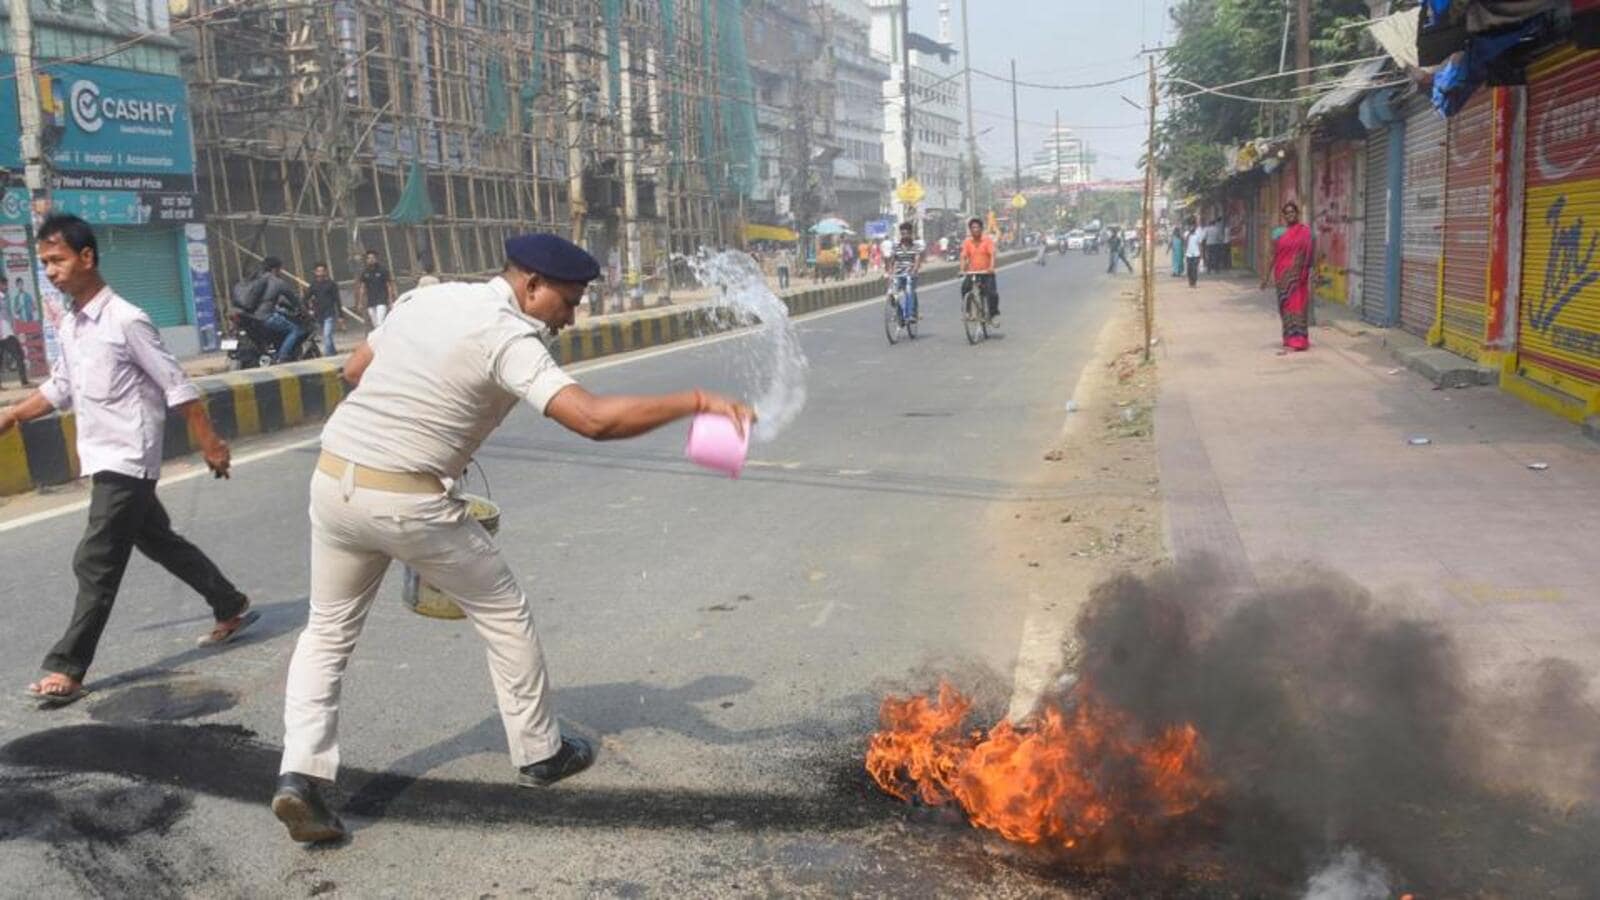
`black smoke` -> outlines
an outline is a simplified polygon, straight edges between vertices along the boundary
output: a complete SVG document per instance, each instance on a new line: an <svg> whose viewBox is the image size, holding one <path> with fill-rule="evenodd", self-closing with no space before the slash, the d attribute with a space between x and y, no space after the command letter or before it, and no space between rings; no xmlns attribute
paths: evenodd
<svg viewBox="0 0 1600 900"><path fill-rule="evenodd" d="M1441 626L1389 610L1347 578L1321 572L1241 593L1207 566L1189 566L1142 578L1126 574L1099 585L1078 619L1071 653L1078 681L1130 712L1149 730L1191 721L1202 735L1206 765L1219 784L1204 836L1220 870L1262 885L1297 885L1344 848L1355 848L1387 869L1397 891L1415 891L1420 897L1600 897L1600 715L1586 699L1590 681L1575 664L1557 660L1530 661L1530 675L1514 689L1473 682L1459 646Z"/></svg>

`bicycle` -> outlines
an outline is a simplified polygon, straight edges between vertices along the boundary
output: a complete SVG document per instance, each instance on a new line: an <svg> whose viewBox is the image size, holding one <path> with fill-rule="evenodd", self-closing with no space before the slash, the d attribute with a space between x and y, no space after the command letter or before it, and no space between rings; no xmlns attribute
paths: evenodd
<svg viewBox="0 0 1600 900"><path fill-rule="evenodd" d="M884 317L884 324L886 336L891 346L897 343L902 332L910 339L916 339L916 319L905 315L905 304L907 293L904 280L900 277L894 277L891 282L891 286L886 298Z"/></svg>
<svg viewBox="0 0 1600 900"><path fill-rule="evenodd" d="M967 274L965 290L963 296L963 323L969 344L975 345L979 340L988 338L991 321L987 302L979 278Z"/></svg>

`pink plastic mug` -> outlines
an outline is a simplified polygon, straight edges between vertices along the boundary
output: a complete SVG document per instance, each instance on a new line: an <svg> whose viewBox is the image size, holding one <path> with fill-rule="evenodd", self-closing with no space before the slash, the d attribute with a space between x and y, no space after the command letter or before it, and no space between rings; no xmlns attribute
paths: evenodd
<svg viewBox="0 0 1600 900"><path fill-rule="evenodd" d="M699 413L692 419L685 452L689 459L699 465L738 478L745 464L748 450L749 429L747 424L744 434L740 435L733 420L726 416L714 413Z"/></svg>

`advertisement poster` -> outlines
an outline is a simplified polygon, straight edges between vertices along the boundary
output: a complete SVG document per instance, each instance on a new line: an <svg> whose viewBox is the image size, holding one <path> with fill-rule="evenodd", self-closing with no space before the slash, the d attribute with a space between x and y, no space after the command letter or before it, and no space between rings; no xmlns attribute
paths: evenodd
<svg viewBox="0 0 1600 900"><path fill-rule="evenodd" d="M59 356L59 341L57 335L57 328L63 311L68 308L69 304L47 279L42 264L35 267L35 282L38 289L37 297L41 313L45 351L48 361L52 364Z"/></svg>
<svg viewBox="0 0 1600 900"><path fill-rule="evenodd" d="M20 225L0 226L0 269L4 276L3 296L6 308L27 360L29 378L43 378L48 374L49 360L46 350L44 327L38 292L32 288L31 271L32 267L26 230Z"/></svg>
<svg viewBox="0 0 1600 900"><path fill-rule="evenodd" d="M202 352L213 352L220 348L220 333L215 298L215 294L206 241L206 230L203 224L185 225L186 252L188 263L188 271L193 295L195 320Z"/></svg>

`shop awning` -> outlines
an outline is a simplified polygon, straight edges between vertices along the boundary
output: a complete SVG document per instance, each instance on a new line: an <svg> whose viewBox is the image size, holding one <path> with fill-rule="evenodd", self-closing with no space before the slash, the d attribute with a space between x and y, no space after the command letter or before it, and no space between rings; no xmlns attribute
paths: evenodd
<svg viewBox="0 0 1600 900"><path fill-rule="evenodd" d="M744 230L744 236L746 240L761 240L781 242L797 242L798 234L793 230L778 226L758 224L746 224Z"/></svg>
<svg viewBox="0 0 1600 900"><path fill-rule="evenodd" d="M1354 67L1338 81L1338 86L1330 90L1317 100L1309 110L1308 117L1312 119L1339 113L1355 105L1370 90L1381 83L1387 59L1377 59L1364 62Z"/></svg>

